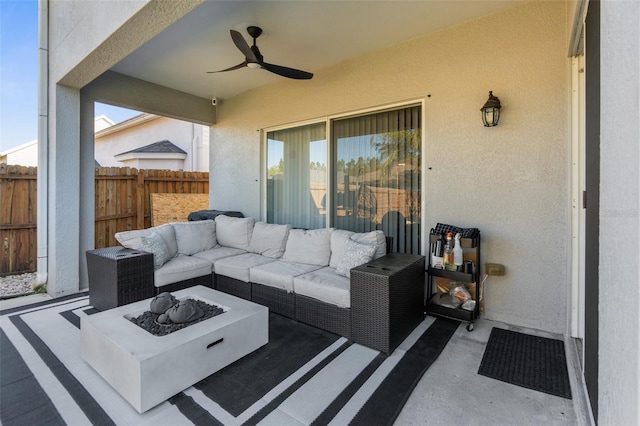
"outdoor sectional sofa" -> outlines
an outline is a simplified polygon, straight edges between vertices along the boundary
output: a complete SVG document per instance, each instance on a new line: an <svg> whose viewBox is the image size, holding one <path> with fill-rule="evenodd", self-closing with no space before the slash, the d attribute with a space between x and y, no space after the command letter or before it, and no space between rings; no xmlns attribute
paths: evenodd
<svg viewBox="0 0 640 426"><path fill-rule="evenodd" d="M133 253L153 253L153 294L176 291L196 285L204 285L266 306L274 312L352 339L352 330L363 326L353 327L351 312L354 304L377 306L368 285L353 287L351 280L351 269L367 264L374 259L382 260L388 252L387 238L381 230L360 233L330 228L310 230L295 229L291 226L257 222L252 218L242 218L220 215L211 220L170 223L151 228L117 233L116 239ZM396 311L414 325L421 313L424 260L423 256L410 256L411 268L403 267L404 279L417 282L395 286L401 289L411 285L415 290L401 292L403 297L393 297ZM360 309L369 316L388 315L388 307L372 313L367 309ZM382 265L382 275L391 269ZM92 270L89 264L90 292ZM88 264L91 252L87 252Z"/></svg>

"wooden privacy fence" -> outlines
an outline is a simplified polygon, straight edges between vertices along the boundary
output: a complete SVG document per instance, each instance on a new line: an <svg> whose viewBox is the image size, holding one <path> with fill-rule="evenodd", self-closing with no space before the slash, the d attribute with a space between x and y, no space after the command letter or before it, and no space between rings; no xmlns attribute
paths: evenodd
<svg viewBox="0 0 640 426"><path fill-rule="evenodd" d="M147 228L151 226L151 193L209 194L209 174L205 172L192 172L165 170L140 170L128 167L120 168L99 167L95 173L95 247L99 248L117 245L114 234L121 231ZM22 272L35 271L37 265L36 236L36 168L1 164L0 169L0 241L1 245L0 275Z"/></svg>
<svg viewBox="0 0 640 426"><path fill-rule="evenodd" d="M37 211L36 207L37 195L37 171L36 167L16 166L9 166L0 163L0 275L8 273L27 271L34 271L36 267L37 254L36 239L36 225Z"/></svg>

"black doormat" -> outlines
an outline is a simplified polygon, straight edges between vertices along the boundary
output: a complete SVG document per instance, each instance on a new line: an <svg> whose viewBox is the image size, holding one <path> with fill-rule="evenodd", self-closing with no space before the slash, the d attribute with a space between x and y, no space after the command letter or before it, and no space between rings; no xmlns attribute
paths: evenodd
<svg viewBox="0 0 640 426"><path fill-rule="evenodd" d="M478 374L537 391L569 399L572 399L565 354L564 343L559 340L535 336L497 328L493 328L479 368Z"/></svg>

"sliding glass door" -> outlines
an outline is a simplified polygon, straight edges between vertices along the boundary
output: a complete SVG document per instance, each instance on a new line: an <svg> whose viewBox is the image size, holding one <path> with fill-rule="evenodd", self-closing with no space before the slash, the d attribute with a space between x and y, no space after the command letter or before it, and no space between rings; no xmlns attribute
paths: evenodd
<svg viewBox="0 0 640 426"><path fill-rule="evenodd" d="M333 156L332 197L334 204L332 211L332 226L359 232L381 229L386 235L394 238L394 251L405 253L420 253L421 197L421 107L417 105L408 107L353 117L337 119L331 122L332 136L331 140Z"/></svg>
<svg viewBox="0 0 640 426"><path fill-rule="evenodd" d="M295 227L313 229L327 227L326 210L327 176L327 157L326 122L269 132L267 134L267 223L290 224Z"/></svg>
<svg viewBox="0 0 640 426"><path fill-rule="evenodd" d="M330 143L327 142L327 121L267 132L266 148L267 166L267 219L269 223L290 224L295 227L313 229L329 226L359 232L381 230L394 241L393 252L420 254L421 200L421 151L422 147L421 126L421 105L417 104L360 115L329 119Z"/></svg>

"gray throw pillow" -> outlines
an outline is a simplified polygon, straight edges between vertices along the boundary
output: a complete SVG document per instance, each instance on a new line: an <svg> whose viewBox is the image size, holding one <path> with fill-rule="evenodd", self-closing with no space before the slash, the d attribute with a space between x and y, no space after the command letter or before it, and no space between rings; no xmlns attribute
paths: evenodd
<svg viewBox="0 0 640 426"><path fill-rule="evenodd" d="M151 232L149 235L141 237L142 243L141 249L145 251L149 252L153 254L154 261L154 265L155 269L159 268L167 262L171 257L168 247L161 235L156 232Z"/></svg>
<svg viewBox="0 0 640 426"><path fill-rule="evenodd" d="M346 241L343 255L336 268L336 273L346 277L350 277L350 271L351 269L371 261L376 251L376 246L372 245L359 243L350 239Z"/></svg>

